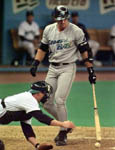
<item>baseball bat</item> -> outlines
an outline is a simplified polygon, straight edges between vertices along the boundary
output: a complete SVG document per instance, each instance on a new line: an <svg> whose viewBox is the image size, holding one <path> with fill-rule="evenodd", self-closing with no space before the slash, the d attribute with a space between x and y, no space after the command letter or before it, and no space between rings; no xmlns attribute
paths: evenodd
<svg viewBox="0 0 115 150"><path fill-rule="evenodd" d="M99 118L98 109L97 105L96 100L95 87L93 83L92 85L93 94L94 108L94 113L95 123L96 135L96 139L99 143L101 140L101 130Z"/></svg>

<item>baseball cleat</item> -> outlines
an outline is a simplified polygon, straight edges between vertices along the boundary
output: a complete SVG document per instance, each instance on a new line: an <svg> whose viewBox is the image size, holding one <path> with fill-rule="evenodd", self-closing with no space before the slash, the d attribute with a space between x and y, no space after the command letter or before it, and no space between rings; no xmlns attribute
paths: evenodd
<svg viewBox="0 0 115 150"><path fill-rule="evenodd" d="M73 129L71 128L67 128L66 133L69 134L67 133L72 133Z"/></svg>
<svg viewBox="0 0 115 150"><path fill-rule="evenodd" d="M56 144L56 146L62 146L67 145L67 135L66 131L60 131L54 140Z"/></svg>

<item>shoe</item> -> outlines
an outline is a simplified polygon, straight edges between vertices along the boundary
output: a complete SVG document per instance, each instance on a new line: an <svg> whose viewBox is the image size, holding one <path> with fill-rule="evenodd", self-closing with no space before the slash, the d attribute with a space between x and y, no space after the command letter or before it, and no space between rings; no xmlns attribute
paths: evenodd
<svg viewBox="0 0 115 150"><path fill-rule="evenodd" d="M56 146L62 146L67 145L67 134L72 132L72 130L73 129L69 128L65 131L64 129L64 131L60 131L57 136L56 136L54 140L56 144Z"/></svg>
<svg viewBox="0 0 115 150"><path fill-rule="evenodd" d="M56 144L56 146L62 146L67 145L67 135L66 131L60 131L57 136L56 136L54 140Z"/></svg>

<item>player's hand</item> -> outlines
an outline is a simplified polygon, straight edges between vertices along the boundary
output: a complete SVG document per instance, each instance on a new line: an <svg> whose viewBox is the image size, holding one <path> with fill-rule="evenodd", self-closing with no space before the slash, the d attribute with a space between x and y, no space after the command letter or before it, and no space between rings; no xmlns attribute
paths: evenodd
<svg viewBox="0 0 115 150"><path fill-rule="evenodd" d="M75 128L75 126L73 122L69 121L64 121L63 123L63 127L66 128Z"/></svg>
<svg viewBox="0 0 115 150"><path fill-rule="evenodd" d="M40 62L39 60L34 60L32 64L32 66L30 70L31 75L35 77L36 76L37 68Z"/></svg>
<svg viewBox="0 0 115 150"><path fill-rule="evenodd" d="M96 76L94 72L93 67L89 67L88 69L89 77L89 81L91 84L95 84L96 82Z"/></svg>
<svg viewBox="0 0 115 150"><path fill-rule="evenodd" d="M37 68L37 66L32 66L30 70L31 75L34 77L36 76Z"/></svg>
<svg viewBox="0 0 115 150"><path fill-rule="evenodd" d="M42 144L41 144L35 149L38 150L48 150L53 149L53 145L44 143Z"/></svg>
<svg viewBox="0 0 115 150"><path fill-rule="evenodd" d="M95 74L91 74L90 76L89 74L89 81L91 84L95 84L96 82L96 75Z"/></svg>

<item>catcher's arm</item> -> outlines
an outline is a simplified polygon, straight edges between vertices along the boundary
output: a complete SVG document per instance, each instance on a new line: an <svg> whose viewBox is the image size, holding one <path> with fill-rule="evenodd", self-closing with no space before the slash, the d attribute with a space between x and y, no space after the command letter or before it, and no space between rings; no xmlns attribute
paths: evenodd
<svg viewBox="0 0 115 150"><path fill-rule="evenodd" d="M52 120L50 125L53 126L58 126L66 128L75 128L75 125L70 121L66 121L62 122L57 120Z"/></svg>
<svg viewBox="0 0 115 150"><path fill-rule="evenodd" d="M24 123L26 122L21 122L21 127L24 134L24 135L28 141L29 142L34 146L38 143L36 139L35 133L34 132L30 124Z"/></svg>
<svg viewBox="0 0 115 150"><path fill-rule="evenodd" d="M34 132L31 126L31 125L28 124L24 122L21 122L21 126L24 134L26 138L28 141L29 142L35 147L35 150L49 150L53 148L54 147L50 144L42 143L44 144L39 144L36 139Z"/></svg>
<svg viewBox="0 0 115 150"><path fill-rule="evenodd" d="M66 121L62 122L57 120L55 120L42 112L41 110L37 110L37 111L30 112L29 114L39 121L45 124L52 126L58 126L66 128L73 128L76 126L70 121Z"/></svg>

